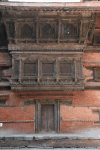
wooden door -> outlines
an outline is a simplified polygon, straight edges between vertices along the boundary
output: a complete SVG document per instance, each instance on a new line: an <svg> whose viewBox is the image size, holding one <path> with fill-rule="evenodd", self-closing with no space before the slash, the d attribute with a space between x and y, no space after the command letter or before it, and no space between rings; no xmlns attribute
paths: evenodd
<svg viewBox="0 0 100 150"><path fill-rule="evenodd" d="M41 107L41 131L44 132L49 132L54 131L54 105L52 104L42 104Z"/></svg>

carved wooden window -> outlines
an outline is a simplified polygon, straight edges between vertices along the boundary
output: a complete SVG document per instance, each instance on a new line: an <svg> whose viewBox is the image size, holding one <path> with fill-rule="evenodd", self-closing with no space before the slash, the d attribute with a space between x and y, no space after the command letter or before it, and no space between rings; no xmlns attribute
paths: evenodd
<svg viewBox="0 0 100 150"><path fill-rule="evenodd" d="M39 36L40 38L44 38L46 40L48 40L52 38L53 38L53 39L57 37L57 33L55 32L57 32L56 23L54 22L49 21L51 22L49 23L48 23L44 21L45 22L40 22L39 25ZM43 39L40 39L40 41L41 40ZM46 39L47 37L48 39Z"/></svg>
<svg viewBox="0 0 100 150"><path fill-rule="evenodd" d="M73 81L73 78L75 78L75 75L74 70L75 70L73 61L69 60L70 61L67 60L63 61L65 60L62 60L58 61L58 71L59 81L64 81L64 84L66 82L67 84L68 80Z"/></svg>
<svg viewBox="0 0 100 150"><path fill-rule="evenodd" d="M95 35L94 33L94 45L95 45L98 44L96 45L100 44L100 33L96 33Z"/></svg>
<svg viewBox="0 0 100 150"><path fill-rule="evenodd" d="M42 76L53 76L54 74L54 63L52 62L49 63L47 62L44 63L43 61L42 66Z"/></svg>
<svg viewBox="0 0 100 150"><path fill-rule="evenodd" d="M26 23L23 27L22 25L21 32L21 38L32 38L33 34L33 31L31 27L27 24Z"/></svg>
<svg viewBox="0 0 100 150"><path fill-rule="evenodd" d="M0 106L6 105L6 99L0 99Z"/></svg>
<svg viewBox="0 0 100 150"><path fill-rule="evenodd" d="M36 67L36 62L27 61L29 62L25 62L24 65L24 76L35 76L36 74L36 69L37 65Z"/></svg>
<svg viewBox="0 0 100 150"><path fill-rule="evenodd" d="M93 68L94 72L94 80L96 81L100 81L100 67L96 67L98 68Z"/></svg>
<svg viewBox="0 0 100 150"><path fill-rule="evenodd" d="M60 75L65 76L71 76L72 72L72 64L71 63L67 63L66 61L66 63L62 62L60 64Z"/></svg>
<svg viewBox="0 0 100 150"><path fill-rule="evenodd" d="M76 31L75 27L71 24L64 24L64 22L61 26L61 38L75 38L76 36Z"/></svg>
<svg viewBox="0 0 100 150"><path fill-rule="evenodd" d="M14 77L18 77L17 78L19 77L19 72L20 64L19 60L14 60Z"/></svg>

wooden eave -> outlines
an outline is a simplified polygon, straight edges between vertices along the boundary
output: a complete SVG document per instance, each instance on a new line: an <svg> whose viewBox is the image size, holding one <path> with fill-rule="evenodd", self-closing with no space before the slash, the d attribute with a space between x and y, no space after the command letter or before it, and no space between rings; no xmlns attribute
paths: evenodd
<svg viewBox="0 0 100 150"><path fill-rule="evenodd" d="M3 10L17 10L15 11L19 10L18 11L22 10L23 12L23 10L32 11L59 11L59 12L63 11L67 12L72 11L85 11L100 12L100 2L94 2L88 1L90 2L70 3L63 3L65 2L59 3L52 3L52 2L47 3L43 2L45 3L37 2L39 3L35 2L30 3L28 2L23 2L25 3L21 2L0 2L0 9Z"/></svg>

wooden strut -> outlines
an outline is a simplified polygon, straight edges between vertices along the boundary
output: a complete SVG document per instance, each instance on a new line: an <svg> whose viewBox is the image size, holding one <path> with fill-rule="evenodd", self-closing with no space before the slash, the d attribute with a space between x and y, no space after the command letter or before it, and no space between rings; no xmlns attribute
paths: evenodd
<svg viewBox="0 0 100 150"><path fill-rule="evenodd" d="M91 41L93 37L95 26L96 28L96 24L98 17L99 14L97 13L95 13L94 21L93 24L90 34L89 40Z"/></svg>

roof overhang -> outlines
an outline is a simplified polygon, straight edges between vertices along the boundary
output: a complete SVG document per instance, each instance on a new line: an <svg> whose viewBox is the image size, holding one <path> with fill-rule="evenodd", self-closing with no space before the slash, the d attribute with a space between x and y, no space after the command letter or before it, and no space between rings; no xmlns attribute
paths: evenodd
<svg viewBox="0 0 100 150"><path fill-rule="evenodd" d="M0 9L6 10L10 8L11 11L11 9L14 10L12 9L16 10L14 9L25 10L31 10L33 8L37 8L35 9L42 8L52 8L53 11L53 7L55 9L59 8L60 11L62 8L66 11L67 11L69 7L70 10L70 8L75 10L79 9L80 11L80 9L84 11L85 9L88 10L96 11L100 11L100 1L94 2L96 1L88 1L86 2L76 2L76 3L74 2L70 3L66 2L68 3L64 2L0 2Z"/></svg>

